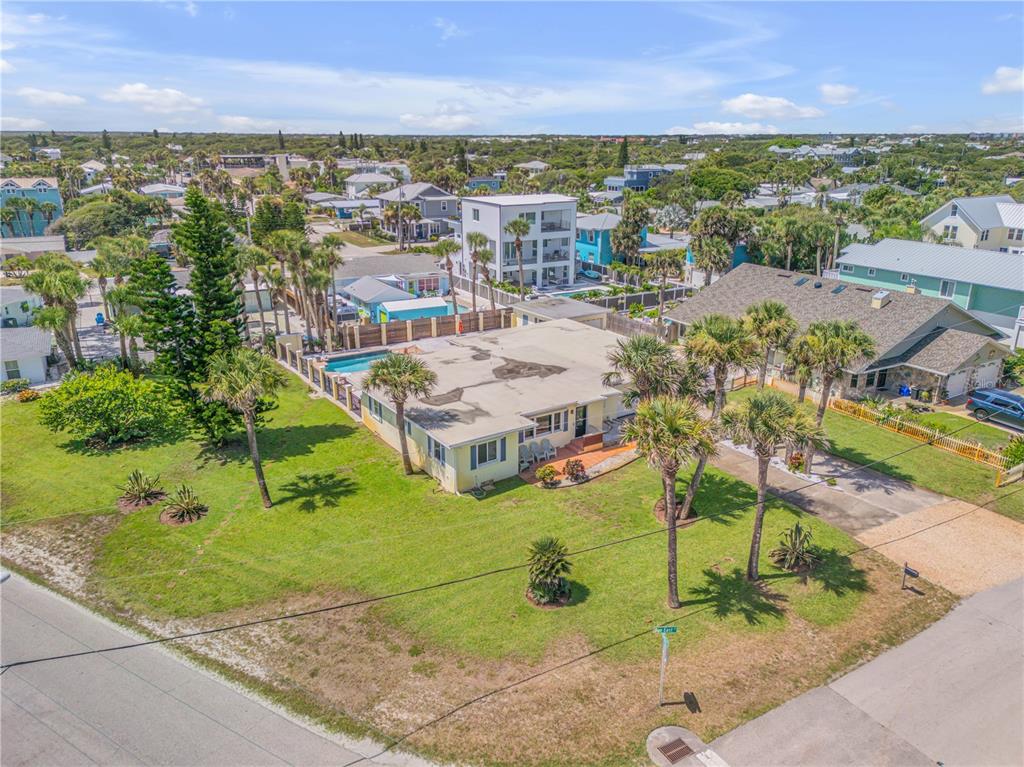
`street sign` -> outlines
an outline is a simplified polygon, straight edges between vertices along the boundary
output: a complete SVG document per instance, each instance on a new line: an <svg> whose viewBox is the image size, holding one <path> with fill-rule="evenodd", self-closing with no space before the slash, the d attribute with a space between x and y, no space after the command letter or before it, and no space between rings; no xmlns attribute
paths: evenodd
<svg viewBox="0 0 1024 767"><path fill-rule="evenodd" d="M674 634L678 632L678 627L674 626L660 626L653 629L658 633L663 635L668 634Z"/></svg>
<svg viewBox="0 0 1024 767"><path fill-rule="evenodd" d="M919 571L909 567L907 562L904 562L903 575L901 586L901 590L906 589L906 581L908 577L917 579L920 576Z"/></svg>
<svg viewBox="0 0 1024 767"><path fill-rule="evenodd" d="M669 651L669 636L678 633L678 627L674 626L659 626L654 629L656 633L660 634L662 642L661 663L659 683L659 705L664 705L664 687Z"/></svg>

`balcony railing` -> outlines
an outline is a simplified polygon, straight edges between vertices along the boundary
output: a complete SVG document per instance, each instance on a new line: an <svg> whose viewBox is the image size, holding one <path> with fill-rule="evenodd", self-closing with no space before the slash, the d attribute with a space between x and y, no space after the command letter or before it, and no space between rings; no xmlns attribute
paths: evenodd
<svg viewBox="0 0 1024 767"><path fill-rule="evenodd" d="M545 220L541 222L541 231L546 232L565 231L571 229L571 224L568 220L556 221L549 221Z"/></svg>
<svg viewBox="0 0 1024 767"><path fill-rule="evenodd" d="M563 250L559 249L544 253L543 258L544 262L561 261L571 260L571 255L568 249Z"/></svg>
<svg viewBox="0 0 1024 767"><path fill-rule="evenodd" d="M517 260L514 256L510 258L504 258L502 261L502 267L515 267L519 264ZM522 264L527 265L532 265L538 263L538 259L536 256L528 257L524 256Z"/></svg>

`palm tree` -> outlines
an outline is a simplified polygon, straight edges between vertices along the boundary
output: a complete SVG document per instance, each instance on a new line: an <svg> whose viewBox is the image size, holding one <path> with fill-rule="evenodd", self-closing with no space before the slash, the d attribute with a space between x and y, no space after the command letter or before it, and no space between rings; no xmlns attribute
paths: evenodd
<svg viewBox="0 0 1024 767"><path fill-rule="evenodd" d="M681 361L671 346L655 336L647 335L638 335L617 341L617 348L607 353L612 370L604 374L603 383L607 386L616 386L626 380L629 387L624 396L626 401L631 404L648 400L656 396L675 394L682 369Z"/></svg>
<svg viewBox="0 0 1024 767"><path fill-rule="evenodd" d="M113 324L118 333L122 365L126 370L129 366L129 356L128 352L126 326L122 319L130 313L126 309L132 305L133 295L128 287L119 287L111 289L108 293L108 300L114 311Z"/></svg>
<svg viewBox="0 0 1024 767"><path fill-rule="evenodd" d="M23 237L32 234L26 228L21 218L21 212L25 210L25 198L17 197L12 196L5 201L5 209L11 210L13 214L13 223L17 223ZM13 233L13 225L12 228L12 236L16 236Z"/></svg>
<svg viewBox="0 0 1024 767"><path fill-rule="evenodd" d="M489 248L484 248L476 251L476 260L483 272L484 280L488 286L491 311L496 311L496 306L494 290L494 281L490 271L489 266L494 259L494 254Z"/></svg>
<svg viewBox="0 0 1024 767"><path fill-rule="evenodd" d="M69 359L69 364L76 365L84 359L77 330L78 300L85 295L88 282L79 275L76 265L65 254L55 253L47 253L35 260L35 271L27 275L23 283L25 289L42 297L45 306L62 306L66 311L66 334L75 353Z"/></svg>
<svg viewBox="0 0 1024 767"><path fill-rule="evenodd" d="M680 468L695 457L705 460L717 453L713 420L701 417L698 404L691 400L664 396L657 396L638 405L635 418L624 429L623 442L636 442L638 451L652 467L660 470L663 486L667 532L667 561L668 605L672 608L679 608L677 565L677 540L676 479Z"/></svg>
<svg viewBox="0 0 1024 767"><path fill-rule="evenodd" d="M797 329L797 323L786 305L778 301L767 299L748 307L743 319L746 329L759 345L761 354L758 377L758 388L763 389L765 382L769 358L776 349L785 348Z"/></svg>
<svg viewBox="0 0 1024 767"><path fill-rule="evenodd" d="M36 308L33 312L33 324L37 327L53 332L58 347L71 367L76 365L76 357L68 334L69 314L63 306L51 305Z"/></svg>
<svg viewBox="0 0 1024 767"><path fill-rule="evenodd" d="M714 382L714 394L711 417L716 420L725 406L725 386L730 368L741 367L746 371L756 357L756 344L746 331L742 322L720 314L711 314L700 319L688 329L684 340L686 357L702 370L711 372ZM687 489L682 512L683 520L690 516L695 498L706 467L706 458L700 458Z"/></svg>
<svg viewBox="0 0 1024 767"><path fill-rule="evenodd" d="M49 201L45 201L39 204L38 208L45 218L47 227L49 227L58 208L55 203Z"/></svg>
<svg viewBox="0 0 1024 767"><path fill-rule="evenodd" d="M370 391L380 390L385 392L395 406L396 421L405 473L409 476L414 472L409 455L405 425L405 404L409 396L425 397L431 392L437 381L437 375L421 360L408 354L390 354L372 363L363 384Z"/></svg>
<svg viewBox="0 0 1024 767"><path fill-rule="evenodd" d="M452 307L452 314L457 317L458 313L458 307L454 282L453 277L453 263L450 256L461 250L461 246L454 239L441 239L432 249L433 254L444 261L444 265L448 276L449 289Z"/></svg>
<svg viewBox="0 0 1024 767"><path fill-rule="evenodd" d="M7 228L11 237L15 237L14 222L15 224L16 215L15 211L9 207L0 208L0 223Z"/></svg>
<svg viewBox="0 0 1024 767"><path fill-rule="evenodd" d="M779 444L788 446L805 445L823 446L827 443L823 431L803 409L799 408L783 393L771 390L764 390L756 393L743 403L726 408L722 414L722 426L735 442L752 445L757 459L757 503L747 569L747 579L754 582L759 579L759 554L764 515L769 464Z"/></svg>
<svg viewBox="0 0 1024 767"><path fill-rule="evenodd" d="M466 237L466 242L470 250L471 263L472 297L472 312L477 313L476 297L477 280L479 261L478 259L479 251L486 248L489 242L487 237L484 233L477 231L468 233Z"/></svg>
<svg viewBox="0 0 1024 767"><path fill-rule="evenodd" d="M791 369L799 384L798 403L804 402L807 389L812 380L817 353L816 349L818 341L817 337L805 333L792 340L787 351L787 364Z"/></svg>
<svg viewBox="0 0 1024 767"><path fill-rule="evenodd" d="M664 325L664 316L665 290L669 275L677 273L685 260L685 250L666 250L657 252L647 257L647 262L652 271L660 277L659 291L658 320L659 325Z"/></svg>
<svg viewBox="0 0 1024 767"><path fill-rule="evenodd" d="M125 337L128 339L128 357L125 362L126 366L137 371L140 367L140 363L137 339L143 333L143 320L140 314L125 312L120 312L113 323L120 336L122 347L122 354L124 354L123 346Z"/></svg>
<svg viewBox="0 0 1024 767"><path fill-rule="evenodd" d="M274 312L275 328L279 328L277 321L277 303L283 304L285 330L285 334L291 334L289 311L287 297L287 280L281 267L268 265L260 269L261 273L270 293L272 308Z"/></svg>
<svg viewBox="0 0 1024 767"><path fill-rule="evenodd" d="M261 323L260 334L265 335L266 322L260 286L261 268L267 264L270 257L266 250L258 246L250 245L237 248L237 260L239 272L248 275L252 280Z"/></svg>
<svg viewBox="0 0 1024 767"><path fill-rule="evenodd" d="M279 389L285 385L285 375L276 362L266 355L247 347L240 347L219 352L210 358L207 381L201 387L203 397L209 401L217 401L242 414L246 429L249 450L264 507L270 508L272 503L265 480L257 443L255 423L256 410L261 401L275 398Z"/></svg>
<svg viewBox="0 0 1024 767"><path fill-rule="evenodd" d="M526 219L517 217L508 222L505 227L505 232L515 238L514 242L514 246L517 262L520 300L525 300L525 283L523 263L523 246L522 237L528 235L530 230L530 224Z"/></svg>
<svg viewBox="0 0 1024 767"><path fill-rule="evenodd" d="M724 238L716 236L694 237L692 244L695 266L704 272L704 283L705 287L709 286L714 272L726 272L732 264L732 250Z"/></svg>

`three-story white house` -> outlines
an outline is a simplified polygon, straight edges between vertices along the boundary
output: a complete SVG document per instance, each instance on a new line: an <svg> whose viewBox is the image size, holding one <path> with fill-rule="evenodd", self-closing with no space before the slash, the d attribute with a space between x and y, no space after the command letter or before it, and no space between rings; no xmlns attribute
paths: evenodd
<svg viewBox="0 0 1024 767"><path fill-rule="evenodd" d="M540 287L572 285L575 279L575 230L577 198L556 194L526 194L467 197L462 200L462 222L463 248L458 261L459 274L468 277L472 276L472 256L467 237L472 232L482 232L488 239L488 249L495 255L488 268L494 281L519 282L514 236L505 231L506 225L515 218L522 218L530 224L529 233L522 238L524 279L525 284Z"/></svg>

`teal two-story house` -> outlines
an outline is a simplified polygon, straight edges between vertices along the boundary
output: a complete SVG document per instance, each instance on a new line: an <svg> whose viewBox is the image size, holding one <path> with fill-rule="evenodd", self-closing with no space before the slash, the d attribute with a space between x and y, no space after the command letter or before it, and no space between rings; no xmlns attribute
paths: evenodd
<svg viewBox="0 0 1024 767"><path fill-rule="evenodd" d="M43 235L48 226L63 215L63 204L56 177L8 177L0 180L0 208L11 212L5 213L0 231L1 237L37 237Z"/></svg>
<svg viewBox="0 0 1024 767"><path fill-rule="evenodd" d="M1024 303L1024 254L1009 253L895 239L885 239L874 245L856 243L847 247L838 260L835 272L828 274L843 281L891 290L913 292L950 300L979 319L1009 335Z"/></svg>

